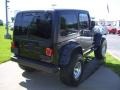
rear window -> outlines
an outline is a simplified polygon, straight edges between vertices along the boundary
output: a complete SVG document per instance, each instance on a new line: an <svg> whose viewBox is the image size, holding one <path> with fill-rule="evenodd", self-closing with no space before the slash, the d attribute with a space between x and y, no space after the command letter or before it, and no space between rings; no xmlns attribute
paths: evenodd
<svg viewBox="0 0 120 90"><path fill-rule="evenodd" d="M15 23L15 29L14 34L17 35L29 35L30 37L41 38L45 38L47 39L51 37L52 25L52 17L51 13L47 12L43 12L39 13L24 13L21 15L17 15Z"/></svg>

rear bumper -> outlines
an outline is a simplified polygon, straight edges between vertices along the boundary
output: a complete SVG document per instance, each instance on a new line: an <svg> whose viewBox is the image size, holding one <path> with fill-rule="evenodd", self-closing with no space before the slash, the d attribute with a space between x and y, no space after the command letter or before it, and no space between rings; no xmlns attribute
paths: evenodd
<svg viewBox="0 0 120 90"><path fill-rule="evenodd" d="M23 58L19 57L12 56L11 59L11 60L16 62L22 65L26 66L39 70L45 71L51 73L53 73L59 70L59 67L57 65L46 63L40 61L28 59Z"/></svg>

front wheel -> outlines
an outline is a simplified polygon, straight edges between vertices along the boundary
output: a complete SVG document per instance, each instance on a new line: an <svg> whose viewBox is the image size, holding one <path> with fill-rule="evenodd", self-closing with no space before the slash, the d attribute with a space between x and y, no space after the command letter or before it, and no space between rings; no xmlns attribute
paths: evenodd
<svg viewBox="0 0 120 90"><path fill-rule="evenodd" d="M104 59L106 54L107 46L107 42L105 38L103 38L101 42L101 44L94 52L96 58L100 59Z"/></svg>
<svg viewBox="0 0 120 90"><path fill-rule="evenodd" d="M78 86L80 82L83 71L83 66L82 55L77 54L73 56L72 57L69 64L66 66L60 69L60 78L63 83L67 85L74 86Z"/></svg>

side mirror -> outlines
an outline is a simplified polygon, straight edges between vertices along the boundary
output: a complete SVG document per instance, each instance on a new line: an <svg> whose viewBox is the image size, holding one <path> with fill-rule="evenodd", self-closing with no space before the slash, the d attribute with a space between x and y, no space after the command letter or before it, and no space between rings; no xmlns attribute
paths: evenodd
<svg viewBox="0 0 120 90"><path fill-rule="evenodd" d="M95 25L95 21L91 21L91 25L90 29L93 29Z"/></svg>

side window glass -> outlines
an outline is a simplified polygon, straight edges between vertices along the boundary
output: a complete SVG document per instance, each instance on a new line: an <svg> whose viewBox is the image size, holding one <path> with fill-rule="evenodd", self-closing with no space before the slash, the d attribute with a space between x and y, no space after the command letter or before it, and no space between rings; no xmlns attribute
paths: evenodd
<svg viewBox="0 0 120 90"><path fill-rule="evenodd" d="M80 15L79 13L79 25L80 29L88 29L89 27L89 19L88 14L81 13Z"/></svg>
<svg viewBox="0 0 120 90"><path fill-rule="evenodd" d="M78 26L77 19L77 15L75 14L71 14L65 13L67 14L61 14L60 19L60 34L61 36L65 36L77 33L78 31Z"/></svg>
<svg viewBox="0 0 120 90"><path fill-rule="evenodd" d="M21 24L21 19L22 15L21 14L17 14L15 20L15 24L16 26L20 26Z"/></svg>
<svg viewBox="0 0 120 90"><path fill-rule="evenodd" d="M17 14L15 19L14 26L14 34L16 35L20 35L21 33L20 28L21 30L21 20L22 14Z"/></svg>

